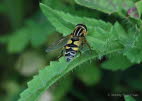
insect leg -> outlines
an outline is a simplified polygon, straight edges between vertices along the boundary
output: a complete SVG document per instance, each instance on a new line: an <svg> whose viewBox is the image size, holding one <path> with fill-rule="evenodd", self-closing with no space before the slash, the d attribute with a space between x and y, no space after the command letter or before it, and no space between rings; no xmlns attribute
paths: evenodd
<svg viewBox="0 0 142 101"><path fill-rule="evenodd" d="M63 56L64 50L62 50L60 54L57 59L58 59Z"/></svg>
<svg viewBox="0 0 142 101"><path fill-rule="evenodd" d="M86 39L84 36L83 41L83 47L85 43L89 49L92 55L92 50L90 45Z"/></svg>
<svg viewBox="0 0 142 101"><path fill-rule="evenodd" d="M78 50L78 51L81 57L81 53L82 54L80 50Z"/></svg>

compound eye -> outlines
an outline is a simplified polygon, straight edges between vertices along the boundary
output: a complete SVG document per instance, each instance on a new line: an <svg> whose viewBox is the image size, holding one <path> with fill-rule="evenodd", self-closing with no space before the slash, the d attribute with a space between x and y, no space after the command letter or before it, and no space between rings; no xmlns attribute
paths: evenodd
<svg viewBox="0 0 142 101"><path fill-rule="evenodd" d="M79 26L81 26L85 28L87 32L87 28L86 25L82 24L77 24L76 27Z"/></svg>

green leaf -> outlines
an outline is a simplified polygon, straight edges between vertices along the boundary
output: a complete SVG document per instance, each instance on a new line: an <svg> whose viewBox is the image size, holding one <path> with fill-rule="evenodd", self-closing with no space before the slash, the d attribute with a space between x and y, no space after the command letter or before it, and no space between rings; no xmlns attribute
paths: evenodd
<svg viewBox="0 0 142 101"><path fill-rule="evenodd" d="M97 56L95 54L90 56L87 55L88 58L86 58L86 54L81 55L83 56L77 57L73 60L73 61L69 63L65 61L65 58L63 58L59 59L59 62L52 62L49 64L51 65L46 67L38 73L40 74L36 76L28 83L28 89L24 91L21 95L21 99L20 97L19 101L34 101L45 91L55 82L60 78L70 71L77 66L88 60L92 59L93 58Z"/></svg>
<svg viewBox="0 0 142 101"><path fill-rule="evenodd" d="M84 63L81 65L79 67L76 73L77 73L78 78L87 85L89 86L93 85L92 86L96 84L100 81L101 77L101 72L94 63L90 62L85 62L87 63Z"/></svg>
<svg viewBox="0 0 142 101"><path fill-rule="evenodd" d="M122 49L121 44L117 38L118 37L115 37L118 33L114 27L109 23L102 22L104 21L90 19L90 23L89 21L85 22L89 30L90 36L89 33L87 39L90 39L89 42L90 43L93 50L98 48L99 46L99 43L97 48L95 43L99 42L105 45L96 53L96 51L92 51L92 55L91 53L90 55L88 51L82 52L82 54L81 56L77 56L70 62L66 62L64 57L60 58L58 62L51 62L50 65L41 70L37 76L34 76L33 80L32 80L28 83L28 87L25 91L21 93L19 101L34 101L38 99L42 93L46 91L49 87L59 79L69 72L73 70L76 67L87 61L95 58L101 55L105 55L116 52L120 52L123 48ZM65 34L63 35L67 35L72 32L71 28L72 30L74 28L75 24L81 23L80 21L83 21L88 19L90 18L84 18L73 16L69 14L64 13L60 11L54 10L47 6L43 4L40 4L41 8L43 12L46 16L50 22L56 29L58 32L63 33ZM121 26L118 25L120 24L115 24L118 26L121 30ZM71 18L68 20L67 16ZM98 26L94 26L97 24L98 24ZM103 51L103 52L100 51L104 50Z"/></svg>
<svg viewBox="0 0 142 101"><path fill-rule="evenodd" d="M122 16L126 16L126 13L128 9L134 5L132 1L130 0L124 0L126 1L122 0L106 0L108 1L104 0L91 0L93 1L89 0L75 0L76 2L77 3L81 5L89 8L96 9L102 12L110 14L113 13L117 13ZM124 9L125 13L123 11Z"/></svg>
<svg viewBox="0 0 142 101"><path fill-rule="evenodd" d="M127 41L126 39L127 44L125 45L125 49L123 54L126 56L127 56L128 59L133 63L140 63L142 60L142 33L141 35L142 31L141 29L140 31L138 30L139 31L132 29L134 30L129 30L128 34L129 33Z"/></svg>
<svg viewBox="0 0 142 101"><path fill-rule="evenodd" d="M47 41L48 35L49 35L54 32L54 30L49 23L49 22L46 21L41 23L35 23L35 22L31 20L31 22L30 20L27 24L27 29L30 36L30 41L33 47L38 47L43 44Z"/></svg>
<svg viewBox="0 0 142 101"><path fill-rule="evenodd" d="M54 87L52 91L53 97L53 101L62 101L62 100L65 96L72 88L72 82L73 80L71 76L66 76L66 77L60 80L55 88Z"/></svg>
<svg viewBox="0 0 142 101"><path fill-rule="evenodd" d="M98 56L93 50L93 53L92 54L88 54L88 52L83 53L82 55L73 59L73 61L69 62L69 63L65 61L65 58L60 58L58 62L54 61L55 62L50 62L50 65L46 67L42 70L40 70L38 75L33 77L33 79L29 82L28 83L28 88L20 94L20 99L17 101L34 101L38 99L42 93L46 91L49 87L59 79L69 72L73 70L76 67L87 61L97 57ZM112 50L105 54L108 54L113 52L120 51L118 50Z"/></svg>
<svg viewBox="0 0 142 101"><path fill-rule="evenodd" d="M133 48L129 49L123 54L128 57L129 61L130 59L132 63L140 63L142 60L142 49L136 48Z"/></svg>
<svg viewBox="0 0 142 101"><path fill-rule="evenodd" d="M7 43L8 45L8 51L11 53L17 53L23 51L29 43L31 43L33 47L38 47L46 42L48 35L49 35L54 31L53 28L53 26L52 28L50 24L49 26L49 23L45 21L43 24L43 22L41 23L42 22L38 23L40 22L35 23L34 20L28 20L26 23L26 25L20 29L13 33L11 34L13 35L5 36L1 37L0 40L1 43Z"/></svg>
<svg viewBox="0 0 142 101"><path fill-rule="evenodd" d="M94 29L96 30L95 31L91 37L89 36L86 38L88 39L91 46L95 46L92 48L97 51L96 52L100 54L100 53L104 53L103 54L107 51L112 49L123 48L126 43L127 35L123 28L122 27L117 21L114 25L115 26L111 26L109 30L104 30L99 27Z"/></svg>
<svg viewBox="0 0 142 101"><path fill-rule="evenodd" d="M67 35L71 33L72 31L73 28L74 30L74 26L80 23L81 23L85 24L88 28L90 32L89 35L90 34L94 34L92 33L91 32L94 32L95 28L98 28L98 26L103 30L107 31L111 29L110 28L112 25L109 23L104 22L100 20L93 19L84 17L73 16L67 13L65 13L61 11L59 11L52 9L49 7L43 4L40 4L42 10L44 14L45 14L52 25L55 26L56 30L64 35ZM51 13L48 13L49 12Z"/></svg>
<svg viewBox="0 0 142 101"><path fill-rule="evenodd" d="M138 11L139 17L141 17L142 11L142 1L139 1L135 3L136 7Z"/></svg>
<svg viewBox="0 0 142 101"><path fill-rule="evenodd" d="M1 36L0 39L0 43L4 43L2 44L8 43L9 39L11 36L12 35L4 35L6 36Z"/></svg>
<svg viewBox="0 0 142 101"><path fill-rule="evenodd" d="M133 97L126 95L124 96L125 100L126 101L136 101Z"/></svg>
<svg viewBox="0 0 142 101"><path fill-rule="evenodd" d="M6 7L5 6L3 3L0 3L0 13L6 12L5 11Z"/></svg>
<svg viewBox="0 0 142 101"><path fill-rule="evenodd" d="M64 0L58 1L60 0L54 0L54 2L53 4L53 0L43 0L42 3L52 8L53 9L62 10L60 11L68 12L74 15L83 16L81 17L86 16L98 18L100 17L100 13L94 13L94 11L89 9L84 8L86 7L78 6L77 6L75 2L73 1L75 0ZM77 8L79 7L79 9Z"/></svg>
<svg viewBox="0 0 142 101"><path fill-rule="evenodd" d="M54 10L47 6L43 4L40 4L41 8L43 12L48 18L48 19L53 26L59 26L55 28L57 29L56 30L61 33L65 33L63 34L67 35L73 31L67 27L70 27L68 26L63 25L67 22L63 21L63 19L59 17L58 17L55 11L56 10ZM61 23L64 22L64 24Z"/></svg>
<svg viewBox="0 0 142 101"><path fill-rule="evenodd" d="M24 29L21 30L17 32L15 33L17 34L13 34L9 39L8 46L8 51L11 53L21 52L25 47L25 45L26 47L28 43L30 39L30 38L27 31Z"/></svg>
<svg viewBox="0 0 142 101"><path fill-rule="evenodd" d="M54 9L62 10L67 11L71 9L72 8L73 11L73 7L71 7L73 5L74 7L75 3L74 4L73 0L66 1L62 0L61 1L57 0L54 0L54 2L53 4L53 0L42 0L42 3L46 4L48 6L52 7ZM68 3L68 5L65 4ZM55 7L55 5L56 5L56 6ZM64 9L65 8L67 9Z"/></svg>
<svg viewBox="0 0 142 101"><path fill-rule="evenodd" d="M11 1L7 0L4 0L3 3L5 7L5 12L9 18L11 23L12 28L14 29L18 29L21 25L22 23L23 25L23 21L25 14L24 16L25 12L25 8L24 10L25 5L24 4L23 6L24 2L23 0L15 0Z"/></svg>
<svg viewBox="0 0 142 101"><path fill-rule="evenodd" d="M103 21L89 18L85 17L83 17L73 16L67 13L65 13L61 11L54 10L47 6L43 4L40 5L43 12L47 17L50 22L56 29L56 30L64 35L67 35L73 31L70 29L74 29L73 25L75 26L76 24L81 23L85 24L87 27L89 31L88 34L87 39L88 39L91 46L95 46L93 47L92 48L98 52L102 51L101 52L103 53L111 48L118 47L116 48L120 48L120 46L118 42L113 42L115 43L110 42L113 40L116 40L115 36L111 32L113 28L111 24L109 23L107 23ZM112 45L109 45L109 43L112 43ZM111 38L111 39L108 38L112 37ZM99 44L101 43L102 45Z"/></svg>
<svg viewBox="0 0 142 101"><path fill-rule="evenodd" d="M124 70L131 66L132 64L126 57L121 54L117 55L109 56L108 60L104 62L101 64L102 68L114 71L119 70Z"/></svg>

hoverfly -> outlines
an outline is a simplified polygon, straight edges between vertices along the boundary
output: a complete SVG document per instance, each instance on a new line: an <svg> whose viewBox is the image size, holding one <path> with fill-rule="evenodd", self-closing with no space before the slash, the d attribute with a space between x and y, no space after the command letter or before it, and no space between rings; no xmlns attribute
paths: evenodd
<svg viewBox="0 0 142 101"><path fill-rule="evenodd" d="M46 50L46 52L49 52L56 49L63 47L62 54L63 55L66 57L66 61L68 62L72 60L74 56L78 53L76 52L80 52L79 49L79 48L85 44L87 44L90 49L89 43L88 45L86 38L85 37L87 34L87 27L83 24L77 24L74 30L71 34L66 36L67 37L64 37L58 41L54 43L54 45L49 46Z"/></svg>

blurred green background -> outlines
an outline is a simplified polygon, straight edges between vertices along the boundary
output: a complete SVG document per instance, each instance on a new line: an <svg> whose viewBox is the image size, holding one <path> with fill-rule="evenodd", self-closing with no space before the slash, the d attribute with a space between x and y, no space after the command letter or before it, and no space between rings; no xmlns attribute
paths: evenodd
<svg viewBox="0 0 142 101"><path fill-rule="evenodd" d="M37 74L39 70L49 64L50 61L56 60L60 53L58 50L47 54L45 50L48 45L57 40L61 37L61 34L56 32L55 28L50 24L41 11L39 7L39 2L42 2L46 4L55 9L62 10L62 11L71 13L73 15L84 16L99 19L113 23L119 18L115 16L105 14L96 10L93 10L76 4L74 0L46 0L42 1L36 0L1 0L0 3L0 101L15 101L19 98L19 94L27 87L27 82L32 79L33 75ZM92 60L88 62L81 65L70 73L65 76L61 79L55 84L44 94L42 96L39 101L124 101L124 97L114 94L128 94L133 95L136 101L142 101L142 64L136 65L131 65L131 67L123 71L121 70L113 71L102 68L104 64L105 65L110 66L104 63L107 59L107 57L103 57L102 59ZM117 59L118 63L121 62L121 59Z"/></svg>

